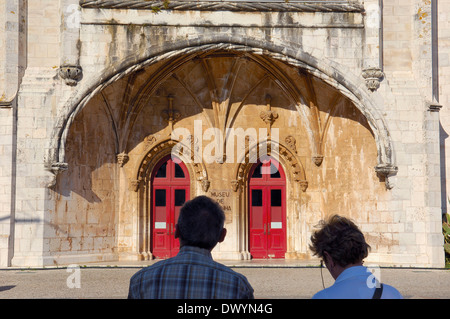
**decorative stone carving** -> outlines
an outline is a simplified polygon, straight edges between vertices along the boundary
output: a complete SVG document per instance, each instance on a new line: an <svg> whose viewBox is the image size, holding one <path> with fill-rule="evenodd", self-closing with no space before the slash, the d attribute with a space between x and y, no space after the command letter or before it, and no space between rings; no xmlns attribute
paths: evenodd
<svg viewBox="0 0 450 319"><path fill-rule="evenodd" d="M62 172L68 169L68 163L60 162L56 162L58 163L52 163L50 169L50 170L53 174L57 175Z"/></svg>
<svg viewBox="0 0 450 319"><path fill-rule="evenodd" d="M73 65L64 65L60 67L59 72L60 76L64 79L66 84L70 86L76 86L79 81L81 80L82 76L82 70L81 66Z"/></svg>
<svg viewBox="0 0 450 319"><path fill-rule="evenodd" d="M380 87L380 83L384 77L384 74L380 68L372 67L371 68L367 68L363 70L362 75L363 77L366 81L366 85L370 91L375 91Z"/></svg>
<svg viewBox="0 0 450 319"><path fill-rule="evenodd" d="M161 115L166 122L172 127L174 126L172 125L176 123L181 116L181 113L178 111L173 109L173 101L174 97L171 95L169 95L168 98L169 103L168 107L169 108L162 111Z"/></svg>
<svg viewBox="0 0 450 319"><path fill-rule="evenodd" d="M278 114L274 111L268 110L270 111L261 111L260 116L263 121L267 124L268 124L272 125L278 117Z"/></svg>
<svg viewBox="0 0 450 319"><path fill-rule="evenodd" d="M210 186L210 181L207 179L203 179L201 182L202 186L202 190L206 193L208 190Z"/></svg>
<svg viewBox="0 0 450 319"><path fill-rule="evenodd" d="M43 185L44 186L48 188L53 188L56 184L57 176L62 172L68 169L68 163L58 162L56 163L52 163L47 169L48 171L52 173L52 175L51 176L47 176Z"/></svg>
<svg viewBox="0 0 450 319"><path fill-rule="evenodd" d="M299 182L302 192L306 192L306 191L308 187L308 181L304 180L300 180Z"/></svg>
<svg viewBox="0 0 450 319"><path fill-rule="evenodd" d="M288 147L296 154L297 154L296 145L296 138L290 135L285 138L285 141Z"/></svg>
<svg viewBox="0 0 450 319"><path fill-rule="evenodd" d="M117 155L117 161L120 167L124 167L122 166L127 163L129 159L129 157L127 153L123 152Z"/></svg>
<svg viewBox="0 0 450 319"><path fill-rule="evenodd" d="M260 118L270 127L275 121L279 116L277 112L271 110L271 97L272 96L268 95L266 97L266 103L267 107L266 111L261 111L260 114Z"/></svg>
<svg viewBox="0 0 450 319"><path fill-rule="evenodd" d="M314 162L316 166L320 166L322 164L324 157L323 155L316 155L312 157L313 161Z"/></svg>
<svg viewBox="0 0 450 319"><path fill-rule="evenodd" d="M157 138L155 136L151 135L148 136L144 138L145 148L147 150L149 150L153 144L157 141Z"/></svg>
<svg viewBox="0 0 450 319"><path fill-rule="evenodd" d="M139 189L141 182L141 180L131 180L130 183L130 188L135 192L137 192Z"/></svg>
<svg viewBox="0 0 450 319"><path fill-rule="evenodd" d="M239 190L241 183L241 181L239 180L234 180L232 181L231 182L232 189L235 193L236 192Z"/></svg>
<svg viewBox="0 0 450 319"><path fill-rule="evenodd" d="M398 167L391 164L380 164L375 167L375 169L376 173L380 176L385 178L385 184L387 189L391 189L395 186L393 177L398 171Z"/></svg>
<svg viewBox="0 0 450 319"><path fill-rule="evenodd" d="M340 2L330 1L330 3L321 1L317 3L311 2L293 2L287 1L281 2L240 2L218 1L181 1L177 0L163 1L135 0L81 0L79 5L83 8L112 9L126 9L149 10L155 10L155 7L160 9L179 10L183 11L187 10L200 11L218 11L222 10L231 11L238 11L263 12L265 11L294 12L364 12L364 5L353 1L347 2Z"/></svg>

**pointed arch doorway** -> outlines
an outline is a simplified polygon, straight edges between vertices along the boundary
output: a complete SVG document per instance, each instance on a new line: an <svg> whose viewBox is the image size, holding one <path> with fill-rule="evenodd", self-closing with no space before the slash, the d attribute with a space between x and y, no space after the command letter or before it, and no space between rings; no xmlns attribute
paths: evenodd
<svg viewBox="0 0 450 319"><path fill-rule="evenodd" d="M271 157L258 161L252 168L249 173L249 250L252 257L256 259L277 258L285 258L286 248L286 179L285 174L280 164Z"/></svg>
<svg viewBox="0 0 450 319"><path fill-rule="evenodd" d="M156 165L152 174L151 185L151 218L152 224L151 235L152 254L154 258L169 258L175 256L179 250L179 240L174 237L176 225L181 207L185 202L190 199L190 182L189 173L184 163L176 157L166 156Z"/></svg>

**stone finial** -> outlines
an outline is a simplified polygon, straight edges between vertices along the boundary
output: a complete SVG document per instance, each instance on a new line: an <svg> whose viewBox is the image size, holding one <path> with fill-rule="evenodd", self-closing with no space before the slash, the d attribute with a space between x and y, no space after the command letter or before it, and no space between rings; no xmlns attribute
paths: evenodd
<svg viewBox="0 0 450 319"><path fill-rule="evenodd" d="M66 84L70 86L76 86L79 81L81 80L82 76L82 70L81 66L73 65L62 65L64 66L60 66L59 72L60 76L64 79Z"/></svg>
<svg viewBox="0 0 450 319"><path fill-rule="evenodd" d="M380 68L375 67L371 67L363 70L362 75L363 77L366 81L366 85L370 91L375 91L380 87L380 83L384 77L384 74Z"/></svg>

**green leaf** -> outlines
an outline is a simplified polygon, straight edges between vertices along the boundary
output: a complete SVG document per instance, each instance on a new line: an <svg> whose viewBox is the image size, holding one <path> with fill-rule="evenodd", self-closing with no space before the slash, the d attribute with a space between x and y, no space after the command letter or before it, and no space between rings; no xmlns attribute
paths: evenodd
<svg viewBox="0 0 450 319"><path fill-rule="evenodd" d="M450 254L450 244L446 243L448 244L444 244L444 248L447 253Z"/></svg>
<svg viewBox="0 0 450 319"><path fill-rule="evenodd" d="M449 235L450 233L450 225L447 223L443 223L443 229L445 234Z"/></svg>

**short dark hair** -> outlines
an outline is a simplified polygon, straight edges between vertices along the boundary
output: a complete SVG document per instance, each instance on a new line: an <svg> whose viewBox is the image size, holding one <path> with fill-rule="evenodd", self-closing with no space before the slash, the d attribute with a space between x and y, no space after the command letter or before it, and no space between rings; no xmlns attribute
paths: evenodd
<svg viewBox="0 0 450 319"><path fill-rule="evenodd" d="M363 234L359 229L354 222L347 218L333 214L328 220L323 220L319 222L320 229L314 231L311 237L311 243L310 248L313 252L313 254L323 259L325 251L331 256L336 263L343 267L360 262L367 257L370 247L366 242Z"/></svg>
<svg viewBox="0 0 450 319"><path fill-rule="evenodd" d="M223 210L219 204L207 196L199 196L189 201L188 201L182 206L177 224L178 228L180 244L194 246L207 249L211 249L215 247L220 238L221 232L223 228L225 219L225 215Z"/></svg>

